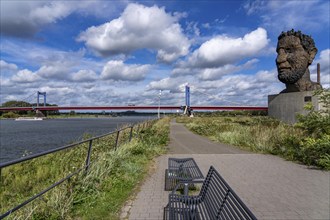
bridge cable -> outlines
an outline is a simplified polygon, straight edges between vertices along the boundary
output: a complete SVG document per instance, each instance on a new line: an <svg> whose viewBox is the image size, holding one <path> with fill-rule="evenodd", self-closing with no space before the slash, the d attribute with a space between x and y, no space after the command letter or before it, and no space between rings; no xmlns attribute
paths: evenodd
<svg viewBox="0 0 330 220"><path fill-rule="evenodd" d="M31 98L32 101L31 97L35 95L35 93L33 93L20 101L30 103L28 102ZM17 106L17 102L16 104L12 104L11 106L8 107L24 107L22 106Z"/></svg>
<svg viewBox="0 0 330 220"><path fill-rule="evenodd" d="M207 96L218 100L227 102L239 105L241 104L236 102L230 101L229 101L221 97L220 98L215 96L216 95L211 95L204 92L199 91L195 91L195 92L200 93Z"/></svg>

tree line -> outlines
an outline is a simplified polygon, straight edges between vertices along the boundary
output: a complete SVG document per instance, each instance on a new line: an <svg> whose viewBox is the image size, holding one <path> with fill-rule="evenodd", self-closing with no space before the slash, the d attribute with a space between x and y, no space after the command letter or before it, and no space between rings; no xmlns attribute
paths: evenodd
<svg viewBox="0 0 330 220"><path fill-rule="evenodd" d="M2 103L1 107L30 107L37 106L37 103L31 103L23 101L11 100L4 103ZM4 117L8 116L10 118L25 115L31 116L35 115L35 112L33 111L26 111L20 110L20 111L2 112L0 112L0 116L1 115ZM45 115L55 115L59 114L59 112L58 110L55 110L51 111L43 111L41 112ZM46 106L57 106L56 104L52 104L46 103ZM43 102L41 105L43 106ZM40 103L39 104L40 106Z"/></svg>

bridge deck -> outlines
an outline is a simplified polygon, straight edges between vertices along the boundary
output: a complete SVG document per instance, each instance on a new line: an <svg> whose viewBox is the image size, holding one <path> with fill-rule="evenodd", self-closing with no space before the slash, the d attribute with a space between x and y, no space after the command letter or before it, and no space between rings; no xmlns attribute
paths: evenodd
<svg viewBox="0 0 330 220"><path fill-rule="evenodd" d="M73 110L159 110L157 109L164 110L181 110L181 106L40 106L38 107L4 107L0 108L0 111L31 111L35 110L48 111ZM269 107L255 106L191 106L192 111L193 110L252 110L267 111Z"/></svg>

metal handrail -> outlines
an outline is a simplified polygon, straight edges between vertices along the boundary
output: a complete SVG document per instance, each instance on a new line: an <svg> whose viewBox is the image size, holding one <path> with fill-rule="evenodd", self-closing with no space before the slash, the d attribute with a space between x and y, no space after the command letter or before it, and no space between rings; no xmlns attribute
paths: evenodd
<svg viewBox="0 0 330 220"><path fill-rule="evenodd" d="M86 164L82 167L74 171L74 172L58 181L47 188L43 190L15 207L0 215L0 220L17 210L21 208L42 195L69 179L73 176L78 174L83 170L87 171L90 166L90 159L92 144L93 140L94 140L110 135L117 133L116 141L115 145L113 149L116 150L118 146L119 135L121 131L131 128L130 129L129 141L131 141L134 124L120 129L101 135L94 137L81 141L61 147L50 150L25 157L11 161L0 164L0 175L1 173L1 169L12 165L20 163L25 161L30 160L46 155L53 153L70 148L72 148L85 143L89 142L88 153L87 152ZM149 121L150 122L157 120L158 119L148 120L141 123L149 125ZM140 128L140 123L138 123L138 128Z"/></svg>
<svg viewBox="0 0 330 220"><path fill-rule="evenodd" d="M74 147L87 142L91 140L93 140L101 138L105 136L110 135L116 132L117 132L117 130L115 131L109 132L109 133L98 136L85 140L81 141L71 144L67 145L57 148L52 149L47 151L45 151L38 153L26 156L21 158L6 162L0 164L0 169L8 166L23 162L29 160L37 158L41 156L47 155L53 153L66 149ZM120 131L125 130L126 128L125 126L125 128L118 130Z"/></svg>
<svg viewBox="0 0 330 220"><path fill-rule="evenodd" d="M6 162L0 164L0 169L8 166L23 162L29 160L34 159L38 157L53 153L66 149L74 147L90 141L93 140L101 138L127 129L128 128L132 127L132 125L108 133L98 136L94 137L81 141L71 144L56 148L50 150L35 154L24 157L14 160Z"/></svg>

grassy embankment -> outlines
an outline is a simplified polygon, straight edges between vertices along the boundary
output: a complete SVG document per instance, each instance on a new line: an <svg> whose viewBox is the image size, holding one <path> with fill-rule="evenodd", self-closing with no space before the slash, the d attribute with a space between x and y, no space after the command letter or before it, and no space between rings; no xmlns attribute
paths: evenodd
<svg viewBox="0 0 330 220"><path fill-rule="evenodd" d="M121 146L115 151L113 148L115 141L115 136L108 136L94 142L91 159L92 165L87 173L83 172L60 185L11 215L6 219L118 219L119 213L122 206L127 201L141 181L143 180L152 162L153 158L166 152L165 146L168 141L169 127L169 119L165 118L154 123L151 127L133 131L139 135L128 143L123 143L128 139L129 133L121 134ZM84 166L87 149L87 144L76 148L49 155L26 162L5 168L1 172L1 184L0 191L1 205L0 209L2 213L12 208L31 196L55 182L71 173L79 167Z"/></svg>
<svg viewBox="0 0 330 220"><path fill-rule="evenodd" d="M294 125L289 125L265 116L248 116L244 115L230 116L230 112L225 112L221 115L215 116L188 118L178 118L177 121L184 123L192 131L200 135L206 136L215 141L234 145L255 152L268 153L281 156L286 159L299 162L307 165L316 166L330 171L330 92L326 90L321 94L321 98L325 106L325 110L320 112L314 111L311 105L305 108L310 112L305 116L299 116L299 122Z"/></svg>

